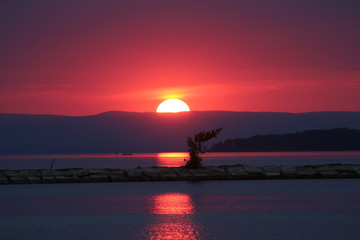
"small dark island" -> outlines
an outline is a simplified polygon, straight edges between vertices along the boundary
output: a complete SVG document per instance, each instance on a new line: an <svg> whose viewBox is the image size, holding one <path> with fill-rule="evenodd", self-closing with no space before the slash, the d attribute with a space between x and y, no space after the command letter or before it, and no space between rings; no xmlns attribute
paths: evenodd
<svg viewBox="0 0 360 240"><path fill-rule="evenodd" d="M360 151L360 130L344 128L334 128L336 129L318 130L311 130L288 134L278 134L258 135L248 138L243 138L229 139L222 142L216 143L207 151L212 152L251 152L286 151Z"/></svg>

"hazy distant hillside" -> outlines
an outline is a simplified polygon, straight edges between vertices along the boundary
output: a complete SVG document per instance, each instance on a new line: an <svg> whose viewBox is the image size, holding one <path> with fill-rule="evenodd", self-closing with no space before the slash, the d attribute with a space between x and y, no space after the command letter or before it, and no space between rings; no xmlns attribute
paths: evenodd
<svg viewBox="0 0 360 240"><path fill-rule="evenodd" d="M209 151L218 152L239 152L246 151L250 152L263 151L349 151L360 150L360 130L349 129L345 128L336 128L338 129L318 130L312 130L289 134L278 134L258 135L248 138L229 139L225 141L214 144Z"/></svg>
<svg viewBox="0 0 360 240"><path fill-rule="evenodd" d="M9 114L0 114L0 154L48 154L71 153L102 153L125 152L150 152L173 151L186 151L186 136L190 136L199 131L208 130L219 127L224 127L223 131L215 141L222 141L226 139L249 137L259 134L282 133L289 133L313 129L350 128L360 129L360 112L323 112L292 114L288 113L253 112L187 112L175 114L142 113L126 112L107 112L98 115L77 117L65 116Z"/></svg>

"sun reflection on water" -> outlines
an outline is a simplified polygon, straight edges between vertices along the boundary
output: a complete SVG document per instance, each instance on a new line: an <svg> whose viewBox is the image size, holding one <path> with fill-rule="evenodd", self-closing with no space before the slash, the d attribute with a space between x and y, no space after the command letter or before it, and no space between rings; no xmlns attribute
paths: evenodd
<svg viewBox="0 0 360 240"><path fill-rule="evenodd" d="M195 214L195 209L193 204L189 195L181 193L166 193L168 194L163 194L154 196L154 208L152 209L152 213L155 214Z"/></svg>
<svg viewBox="0 0 360 240"><path fill-rule="evenodd" d="M189 239L191 240L202 239L200 234L201 230L201 225L194 220L194 214L196 214L196 210L191 198L188 194L178 193L167 193L165 194L155 195L153 198L153 205L150 211L155 217L154 221L146 227L141 239L149 239L153 240L158 239Z"/></svg>
<svg viewBox="0 0 360 240"><path fill-rule="evenodd" d="M157 166L178 167L184 165L184 159L188 157L188 153L184 152L165 152L163 153L157 153L156 159L157 163Z"/></svg>

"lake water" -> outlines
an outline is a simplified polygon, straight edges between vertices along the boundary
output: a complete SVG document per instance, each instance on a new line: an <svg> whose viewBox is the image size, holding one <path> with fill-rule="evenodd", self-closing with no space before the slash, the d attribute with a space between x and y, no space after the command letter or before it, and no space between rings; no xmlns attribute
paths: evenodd
<svg viewBox="0 0 360 240"><path fill-rule="evenodd" d="M338 180L287 180L235 181L171 182L94 183L76 184L0 185L0 227L1 239L12 240L24 239L31 240L45 239L62 240L85 239L89 240L124 239L215 239L276 240L337 240L341 239L354 240L360 239L360 179L342 179Z"/></svg>
<svg viewBox="0 0 360 240"><path fill-rule="evenodd" d="M66 155L32 155L28 156L24 155L16 156L0 156L0 169L26 169L30 168L35 169L49 168L53 159L55 158L54 168L134 168L140 166L144 167L155 166L164 166L175 167L184 165L184 159L189 157L187 152L173 152L171 153L140 153L127 156L119 154L88 154ZM353 152L245 152L223 153L206 153L203 157L203 161L204 165L231 165L238 164L261 165L299 165L318 164L343 163L360 164L360 150Z"/></svg>

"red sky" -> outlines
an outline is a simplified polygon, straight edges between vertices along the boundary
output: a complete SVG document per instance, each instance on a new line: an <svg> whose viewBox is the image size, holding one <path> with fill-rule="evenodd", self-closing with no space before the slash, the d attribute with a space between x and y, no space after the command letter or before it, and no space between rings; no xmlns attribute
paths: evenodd
<svg viewBox="0 0 360 240"><path fill-rule="evenodd" d="M89 115L111 110L143 112L154 112L158 104L166 98L179 98L187 102L192 110L268 111L299 112L322 111L360 111L360 17L358 13L360 2L356 0L305 0L301 1L279 0L238 1L234 0L103 0L52 0L2 0L0 6L0 113L35 113L73 115Z"/></svg>

